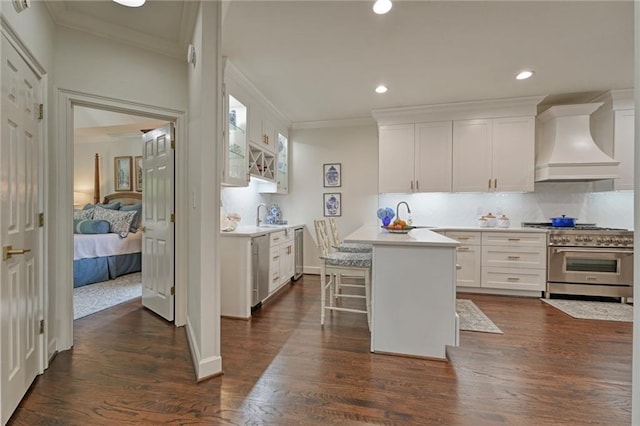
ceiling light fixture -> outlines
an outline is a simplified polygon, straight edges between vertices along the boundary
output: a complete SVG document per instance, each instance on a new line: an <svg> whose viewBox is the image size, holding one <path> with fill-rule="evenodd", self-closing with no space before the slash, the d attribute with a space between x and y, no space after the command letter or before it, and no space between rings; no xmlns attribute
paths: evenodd
<svg viewBox="0 0 640 426"><path fill-rule="evenodd" d="M383 85L380 85L376 87L375 92L380 94L385 93L388 91L387 87Z"/></svg>
<svg viewBox="0 0 640 426"><path fill-rule="evenodd" d="M385 14L390 11L392 7L392 3L391 0L376 0L373 6L373 11L377 14Z"/></svg>
<svg viewBox="0 0 640 426"><path fill-rule="evenodd" d="M112 0L116 3L129 7L139 7L145 4L146 0Z"/></svg>
<svg viewBox="0 0 640 426"><path fill-rule="evenodd" d="M534 73L533 71L525 70L526 71L521 71L516 77L517 80L524 80L530 78Z"/></svg>

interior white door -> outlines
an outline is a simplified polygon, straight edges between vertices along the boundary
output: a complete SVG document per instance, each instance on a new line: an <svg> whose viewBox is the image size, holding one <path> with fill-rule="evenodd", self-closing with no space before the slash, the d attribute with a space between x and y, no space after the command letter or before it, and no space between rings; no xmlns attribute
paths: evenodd
<svg viewBox="0 0 640 426"><path fill-rule="evenodd" d="M2 192L0 199L0 244L4 250L0 266L0 326L0 407L2 424L6 423L39 371L42 342L39 332L39 322L42 316L41 299L41 283L38 272L39 258L38 246L39 236L38 212L40 128L38 106L40 102L40 81L36 75L3 35L0 72L2 76L1 92L0 185Z"/></svg>
<svg viewBox="0 0 640 426"><path fill-rule="evenodd" d="M174 137L174 129L172 123L148 132L143 135L143 160L142 164L143 172L143 205L142 209L143 219L142 270L142 302L144 306L161 316L170 321L174 321L174 225L173 221L174 207L174 158L172 144Z"/></svg>

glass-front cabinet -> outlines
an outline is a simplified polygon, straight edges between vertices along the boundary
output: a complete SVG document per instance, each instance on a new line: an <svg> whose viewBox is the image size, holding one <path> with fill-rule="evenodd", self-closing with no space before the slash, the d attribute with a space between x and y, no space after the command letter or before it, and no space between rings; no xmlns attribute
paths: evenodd
<svg viewBox="0 0 640 426"><path fill-rule="evenodd" d="M230 94L226 97L227 107L226 133L225 156L225 163L223 175L223 184L231 186L244 186L248 185L248 174L247 129L247 106Z"/></svg>
<svg viewBox="0 0 640 426"><path fill-rule="evenodd" d="M287 194L289 189L288 186L288 140L286 136L278 132L277 137L277 154L278 158L277 173L277 193Z"/></svg>

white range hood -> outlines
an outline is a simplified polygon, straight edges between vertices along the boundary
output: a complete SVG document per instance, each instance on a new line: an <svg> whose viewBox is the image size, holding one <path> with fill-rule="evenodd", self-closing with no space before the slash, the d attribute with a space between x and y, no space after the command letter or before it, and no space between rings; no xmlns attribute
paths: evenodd
<svg viewBox="0 0 640 426"><path fill-rule="evenodd" d="M554 181L589 181L618 178L618 166L619 162L606 155L595 143L590 132L590 114L602 106L602 103L587 103L589 104L565 105L553 106L538 116L539 131L536 146L535 182Z"/></svg>

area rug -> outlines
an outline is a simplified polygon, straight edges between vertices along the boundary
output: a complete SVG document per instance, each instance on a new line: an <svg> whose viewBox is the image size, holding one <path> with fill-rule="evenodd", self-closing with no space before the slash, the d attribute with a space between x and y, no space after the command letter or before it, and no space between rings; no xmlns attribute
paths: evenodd
<svg viewBox="0 0 640 426"><path fill-rule="evenodd" d="M601 302L573 300L545 299L539 299L574 318L583 319L603 320L629 322L633 322L633 306L621 303Z"/></svg>
<svg viewBox="0 0 640 426"><path fill-rule="evenodd" d="M141 296L142 291L141 276L141 272L121 276L113 280L83 286L74 289L74 320L75 320Z"/></svg>
<svg viewBox="0 0 640 426"><path fill-rule="evenodd" d="M456 310L459 316L459 329L462 331L471 331L502 334L504 333L470 300L465 299L456 299Z"/></svg>

